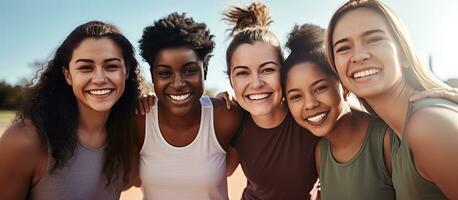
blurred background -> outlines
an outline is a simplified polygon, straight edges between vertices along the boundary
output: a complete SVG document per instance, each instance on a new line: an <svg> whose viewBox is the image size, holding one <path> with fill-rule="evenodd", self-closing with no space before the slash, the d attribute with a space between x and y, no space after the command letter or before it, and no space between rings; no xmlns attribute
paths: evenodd
<svg viewBox="0 0 458 200"><path fill-rule="evenodd" d="M246 5L252 1L232 0L195 0L191 1L177 0L139 0L133 1L111 0L85 0L71 1L49 0L18 0L12 1L0 0L0 137L14 117L16 108L21 97L20 89L33 78L36 72L52 55L55 49L76 26L91 20L99 20L117 25L135 47L138 53L138 41L141 37L143 28L151 24L156 20L167 15L172 12L185 12L199 22L205 22L215 38L216 44L214 55L210 61L209 72L205 85L209 95L213 95L219 91L231 90L225 71L225 50L229 41L227 28L231 28L221 20L222 13L230 5ZM438 77L452 86L458 87L458 70L456 58L458 43L457 35L458 31L458 0L438 0L434 1L418 0L385 0L384 2L394 10L405 24L416 49L420 54L423 60L430 65L431 69ZM286 40L287 34L295 24L312 23L326 27L331 16L335 9L345 2L340 0L275 0L259 1L269 5L272 18L274 22L271 26L271 30L276 33L283 45ZM237 170L233 176L229 178L230 199L240 198L241 191L246 183L241 171ZM137 56L142 68L142 73L146 81L151 82L147 63ZM123 194L123 199L139 199L140 192L137 188Z"/></svg>

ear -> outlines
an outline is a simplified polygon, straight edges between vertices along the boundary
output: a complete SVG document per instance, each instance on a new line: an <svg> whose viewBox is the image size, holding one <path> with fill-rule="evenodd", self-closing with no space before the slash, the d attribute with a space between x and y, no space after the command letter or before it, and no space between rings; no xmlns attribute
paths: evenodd
<svg viewBox="0 0 458 200"><path fill-rule="evenodd" d="M70 75L69 71L69 69L68 71L65 67L62 67L62 71L66 80L67 84L72 85L71 73Z"/></svg>

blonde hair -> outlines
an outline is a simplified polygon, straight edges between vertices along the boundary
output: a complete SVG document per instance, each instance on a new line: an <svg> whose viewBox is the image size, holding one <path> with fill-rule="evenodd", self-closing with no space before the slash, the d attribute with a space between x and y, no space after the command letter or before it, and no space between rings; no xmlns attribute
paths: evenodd
<svg viewBox="0 0 458 200"><path fill-rule="evenodd" d="M351 11L360 8L366 8L372 10L377 13L382 17L383 17L391 31L391 32L399 47L401 54L406 60L410 66L403 74L410 86L417 90L423 90L437 88L448 88L450 87L436 77L422 61L417 55L417 53L413 47L412 43L408 37L406 28L394 12L382 2L378 0L350 0L339 8L332 17L327 30L328 30L326 38L326 52L328 61L333 68L336 68L334 60L332 41L332 37L336 23L342 16Z"/></svg>

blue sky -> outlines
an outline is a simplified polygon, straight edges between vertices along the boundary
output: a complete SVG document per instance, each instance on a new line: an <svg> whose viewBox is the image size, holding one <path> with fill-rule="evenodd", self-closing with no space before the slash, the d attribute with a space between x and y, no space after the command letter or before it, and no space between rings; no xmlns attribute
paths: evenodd
<svg viewBox="0 0 458 200"><path fill-rule="evenodd" d="M209 73L206 83L206 88L214 88L218 90L226 90L230 88L229 83L225 74L225 49L228 43L226 30L230 27L221 20L221 13L230 5L246 5L252 1L230 0L137 0L130 1L112 0L77 0L73 1L51 0L0 0L0 80L5 80L11 84L17 84L21 78L31 78L33 73L30 64L37 60L44 60L49 59L55 49L75 27L90 20L99 20L116 24L137 49L140 36L144 27L174 11L185 12L199 22L205 22L215 36L216 45L214 56L210 62ZM458 30L458 0L437 0L433 1L419 0L387 0L383 1L394 9L408 28L411 38L422 58L427 61L429 55L433 55L433 70L441 79L458 78L458 64L455 60L458 44L457 36ZM326 27L331 16L335 9L345 1L337 0L268 0L262 1L270 7L271 15L274 22L271 29L284 45L287 34L295 24L313 23ZM144 74L149 79L148 65L144 62L141 63Z"/></svg>

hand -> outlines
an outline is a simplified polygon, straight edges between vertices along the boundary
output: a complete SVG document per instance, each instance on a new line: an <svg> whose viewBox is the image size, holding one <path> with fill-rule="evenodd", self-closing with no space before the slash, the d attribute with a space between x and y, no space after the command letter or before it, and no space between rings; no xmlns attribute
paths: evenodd
<svg viewBox="0 0 458 200"><path fill-rule="evenodd" d="M222 92L221 92L216 95L215 98L222 100L226 103L226 107L229 111L231 109L232 105L232 104L237 103L235 97L234 97L231 95L226 91Z"/></svg>
<svg viewBox="0 0 458 200"><path fill-rule="evenodd" d="M425 98L429 97L444 98L452 101L456 103L458 103L458 88L449 88L451 89L443 88L434 88L436 89L426 90L425 90L416 94L412 95L409 100L410 101L412 102L415 101Z"/></svg>
<svg viewBox="0 0 458 200"><path fill-rule="evenodd" d="M155 101L156 97L154 94L150 93L151 94L146 94L141 96L137 101L137 107L135 111L135 114L145 115L146 113L150 111L151 107L154 106Z"/></svg>

